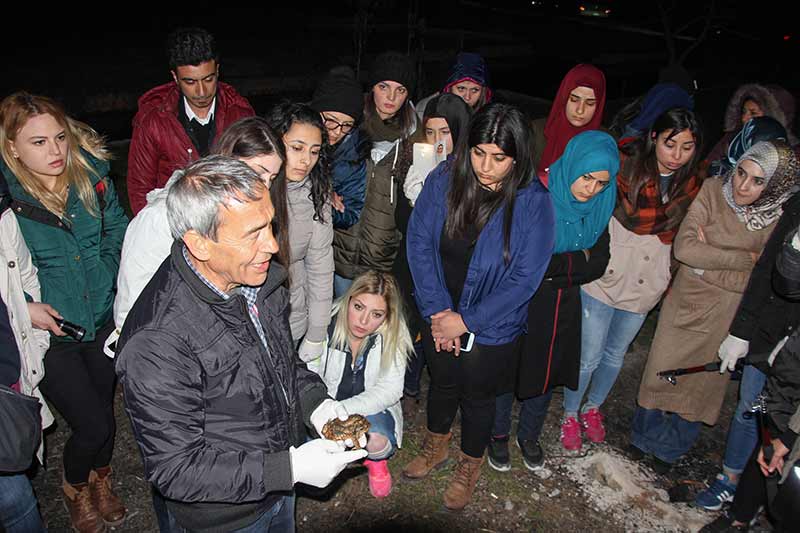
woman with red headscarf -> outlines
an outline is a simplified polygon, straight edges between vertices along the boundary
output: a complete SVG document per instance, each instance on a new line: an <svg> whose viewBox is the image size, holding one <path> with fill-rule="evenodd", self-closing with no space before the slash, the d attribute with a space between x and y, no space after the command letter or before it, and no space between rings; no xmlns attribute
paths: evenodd
<svg viewBox="0 0 800 533"><path fill-rule="evenodd" d="M537 119L532 124L534 140L534 164L540 178L546 186L549 166L561 156L568 142L576 135L587 130L595 130L600 128L606 97L606 84L603 72L589 64L578 64L567 72L554 99L547 119Z"/></svg>

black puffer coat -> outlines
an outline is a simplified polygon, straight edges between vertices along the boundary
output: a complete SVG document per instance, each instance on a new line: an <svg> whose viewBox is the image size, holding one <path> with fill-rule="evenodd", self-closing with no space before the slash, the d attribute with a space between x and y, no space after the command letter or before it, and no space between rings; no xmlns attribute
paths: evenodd
<svg viewBox="0 0 800 533"><path fill-rule="evenodd" d="M317 375L305 367L293 349L288 320L288 292L282 285L287 272L274 261L256 304L269 349L267 353L249 316L244 297L238 294L224 300L210 289L191 269L182 255L183 243L175 241L171 253L142 292L130 312L118 342L116 369L124 389L125 405L142 455L147 479L166 497L169 508L184 528L201 531L236 530L266 511L278 498L275 492L293 490L289 446L302 444L311 413L327 396L326 387Z"/></svg>

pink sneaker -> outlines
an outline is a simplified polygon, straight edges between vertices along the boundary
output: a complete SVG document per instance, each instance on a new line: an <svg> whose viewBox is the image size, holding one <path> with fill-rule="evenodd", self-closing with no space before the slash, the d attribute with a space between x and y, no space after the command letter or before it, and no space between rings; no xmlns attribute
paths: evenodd
<svg viewBox="0 0 800 533"><path fill-rule="evenodd" d="M600 443L605 441L606 432L603 423L603 416L597 408L593 408L579 415L581 425L586 434L587 438L594 443Z"/></svg>
<svg viewBox="0 0 800 533"><path fill-rule="evenodd" d="M570 416L562 422L561 429L561 442L564 449L568 451L580 451L582 444L581 431L581 427L579 423L575 418Z"/></svg>
<svg viewBox="0 0 800 533"><path fill-rule="evenodd" d="M386 460L375 461L366 459L363 465L368 469L369 483L369 488L372 495L376 498L384 498L390 494L392 487L392 479Z"/></svg>

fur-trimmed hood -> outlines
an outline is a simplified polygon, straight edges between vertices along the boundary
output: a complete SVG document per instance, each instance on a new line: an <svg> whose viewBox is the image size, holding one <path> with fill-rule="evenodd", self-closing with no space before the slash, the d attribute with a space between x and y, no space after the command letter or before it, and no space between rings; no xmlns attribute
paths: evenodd
<svg viewBox="0 0 800 533"><path fill-rule="evenodd" d="M788 131L791 127L788 123L786 114L774 92L770 88L757 84L746 84L740 86L731 97L728 103L724 119L724 132L731 132L738 131L741 127L741 123L742 105L746 99L753 99L760 105L765 114L779 121Z"/></svg>

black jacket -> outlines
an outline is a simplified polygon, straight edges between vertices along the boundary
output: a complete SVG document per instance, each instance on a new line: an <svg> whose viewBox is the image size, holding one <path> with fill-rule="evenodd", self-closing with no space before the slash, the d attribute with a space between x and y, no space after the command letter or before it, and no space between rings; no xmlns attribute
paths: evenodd
<svg viewBox="0 0 800 533"><path fill-rule="evenodd" d="M322 380L301 362L293 348L288 321L288 292L282 285L287 271L274 262L256 303L269 350L265 350L247 311L244 296L237 294L226 300L214 293L191 269L182 254L183 244L176 240L169 257L162 264L131 309L118 342L116 369L124 389L125 407L131 420L134 435L142 453L147 479L168 499L167 504L182 526L199 531L227 531L247 526L277 501L279 491L293 490L289 447L302 444L312 411L328 396Z"/></svg>
<svg viewBox="0 0 800 533"><path fill-rule="evenodd" d="M791 300L775 290L772 283L772 274L778 255L787 236L795 230L800 222L800 192L791 197L784 205L784 212L780 218L751 274L748 284L729 330L732 335L750 342L748 360L764 372L769 372L765 360L780 339L792 333L800 321L800 302Z"/></svg>

